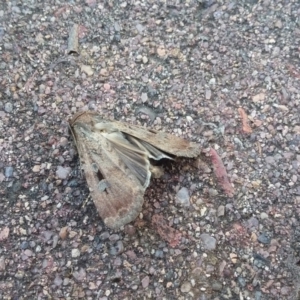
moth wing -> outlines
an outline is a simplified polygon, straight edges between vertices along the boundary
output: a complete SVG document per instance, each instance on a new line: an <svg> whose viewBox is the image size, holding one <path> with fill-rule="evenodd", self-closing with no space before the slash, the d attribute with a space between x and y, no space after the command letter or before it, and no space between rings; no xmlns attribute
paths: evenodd
<svg viewBox="0 0 300 300"><path fill-rule="evenodd" d="M142 209L143 201L143 197L145 189L138 180L124 164L119 158L117 153L108 144L104 137L100 135L96 137L96 141L94 140L95 136L89 123L80 123L80 117L70 122L72 127L82 167L84 171L91 195L98 212L100 216L108 227L115 229L120 227L136 219Z"/></svg>
<svg viewBox="0 0 300 300"><path fill-rule="evenodd" d="M177 136L166 133L162 131L158 131L150 129L147 129L141 126L132 125L116 121L115 121L113 125L123 133L133 137L147 143L164 152L175 156L190 157L195 157L199 155L201 151L200 147L195 143L186 140Z"/></svg>
<svg viewBox="0 0 300 300"><path fill-rule="evenodd" d="M129 135L126 135L126 137L131 143L135 145L139 148L146 152L148 157L155 160L159 160L164 158L171 159L173 158L152 145L145 141L141 140Z"/></svg>
<svg viewBox="0 0 300 300"><path fill-rule="evenodd" d="M125 164L131 171L134 176L138 179L143 187L147 188L149 184L151 176L149 159L146 152L141 150L135 146L131 144L123 137L118 136L118 138L114 138L114 135L107 135L106 137L109 142L113 145L114 149L119 155L119 156Z"/></svg>
<svg viewBox="0 0 300 300"><path fill-rule="evenodd" d="M158 131L150 129L140 126L136 125L132 125L117 121L112 121L114 122L110 122L113 126L122 132L139 140L144 141L158 149L164 152L175 156L190 157L195 157L200 154L201 150L198 144L188 141L184 139L171 134L166 133L162 131ZM103 119L99 115L99 114L93 111L89 111L77 114L73 117L73 121L79 115L80 118L85 118L87 123L88 119L94 123L103 122Z"/></svg>

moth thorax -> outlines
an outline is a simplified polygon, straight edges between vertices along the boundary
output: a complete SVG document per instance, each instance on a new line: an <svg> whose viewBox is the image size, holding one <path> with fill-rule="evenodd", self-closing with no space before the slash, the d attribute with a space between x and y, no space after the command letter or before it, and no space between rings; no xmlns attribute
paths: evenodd
<svg viewBox="0 0 300 300"><path fill-rule="evenodd" d="M118 131L115 127L113 127L112 123L97 123L96 125L95 123L95 128L100 131L106 133L110 133Z"/></svg>

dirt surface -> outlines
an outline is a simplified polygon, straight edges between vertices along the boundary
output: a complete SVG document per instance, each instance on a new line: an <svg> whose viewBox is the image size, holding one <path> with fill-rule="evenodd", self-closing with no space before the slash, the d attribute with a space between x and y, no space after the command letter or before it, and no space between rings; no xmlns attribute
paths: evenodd
<svg viewBox="0 0 300 300"><path fill-rule="evenodd" d="M13 1L0 1L0 299L7 299L299 299L300 227L300 110L299 106L300 70L300 3L295 0L259 0L229 1L225 0L153 1L39 1L35 0ZM146 192L142 214L136 221L114 232L104 226L91 199L68 126L68 119L79 110L97 110L104 118L124 121L166 131L199 143L203 153L197 160L181 160L164 165L165 173L161 179L154 179ZM78 24L78 52L73 40L74 51L68 51L69 36L74 24ZM221 184L227 172L231 186ZM218 173L222 161L227 170Z"/></svg>

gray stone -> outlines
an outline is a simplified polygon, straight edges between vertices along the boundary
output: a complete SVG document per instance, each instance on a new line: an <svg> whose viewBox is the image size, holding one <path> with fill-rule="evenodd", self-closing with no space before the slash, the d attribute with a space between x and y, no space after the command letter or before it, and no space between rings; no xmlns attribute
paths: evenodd
<svg viewBox="0 0 300 300"><path fill-rule="evenodd" d="M268 237L266 233L263 233L258 236L258 241L263 244L270 244L271 240L270 237Z"/></svg>
<svg viewBox="0 0 300 300"><path fill-rule="evenodd" d="M222 284L220 282L216 281L215 280L212 284L212 290L217 291L221 291L222 289Z"/></svg>
<svg viewBox="0 0 300 300"><path fill-rule="evenodd" d="M184 187L183 187L177 192L176 197L176 203L177 203L184 206L189 206L190 204L190 198L188 189Z"/></svg>
<svg viewBox="0 0 300 300"><path fill-rule="evenodd" d="M13 104L9 102L5 103L4 109L7 113L11 113L13 109Z"/></svg>
<svg viewBox="0 0 300 300"><path fill-rule="evenodd" d="M223 205L221 205L218 207L217 214L218 217L226 215L225 214L225 206Z"/></svg>
<svg viewBox="0 0 300 300"><path fill-rule="evenodd" d="M72 258L76 258L80 256L80 250L76 248L74 249L72 249L71 254Z"/></svg>
<svg viewBox="0 0 300 300"><path fill-rule="evenodd" d="M202 240L204 247L207 250L214 250L216 247L216 239L208 234L204 233L200 235L200 239Z"/></svg>
<svg viewBox="0 0 300 300"><path fill-rule="evenodd" d="M70 173L71 171L71 169L69 168L65 168L61 166L59 166L57 167L56 176L61 179L66 179Z"/></svg>
<svg viewBox="0 0 300 300"><path fill-rule="evenodd" d="M186 293L190 292L190 291L192 287L190 282L184 282L181 286L180 288L181 292Z"/></svg>
<svg viewBox="0 0 300 300"><path fill-rule="evenodd" d="M5 168L5 174L4 172L5 176L6 177L12 177L14 169L12 169L14 168L10 166Z"/></svg>

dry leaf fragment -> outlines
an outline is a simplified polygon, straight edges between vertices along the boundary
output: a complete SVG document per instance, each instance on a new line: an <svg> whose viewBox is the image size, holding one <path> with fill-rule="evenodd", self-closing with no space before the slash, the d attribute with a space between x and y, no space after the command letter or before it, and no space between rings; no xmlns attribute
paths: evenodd
<svg viewBox="0 0 300 300"><path fill-rule="evenodd" d="M78 38L78 31L79 27L78 24L74 24L70 30L69 34L68 45L68 49L67 53L69 54L73 54L74 53L78 54L78 49L79 45Z"/></svg>
<svg viewBox="0 0 300 300"><path fill-rule="evenodd" d="M152 218L152 224L157 231L161 237L163 239L167 241L171 247L175 247L180 243L181 237L182 236L180 232L169 226L166 220L161 215L157 214L155 214Z"/></svg>
<svg viewBox="0 0 300 300"><path fill-rule="evenodd" d="M69 121L72 132L79 154L82 168L83 168L90 191L92 197L99 214L107 226L111 228L118 228L134 220L139 214L142 208L144 193L149 184L151 176L151 160L159 160L163 158L171 159L175 156L192 157L197 157L200 153L200 149L198 145L175 136L166 133L153 130L120 122L103 120L96 112L88 111L78 113Z"/></svg>
<svg viewBox="0 0 300 300"><path fill-rule="evenodd" d="M221 159L217 153L212 147L210 150L210 154L213 166L214 172L219 183L225 192L229 197L233 197L234 193L234 190L230 182L229 181L226 169Z"/></svg>
<svg viewBox="0 0 300 300"><path fill-rule="evenodd" d="M238 108L238 111L242 120L242 129L244 133L252 133L252 130L250 126L249 125L248 121L248 117L246 113L243 108Z"/></svg>

